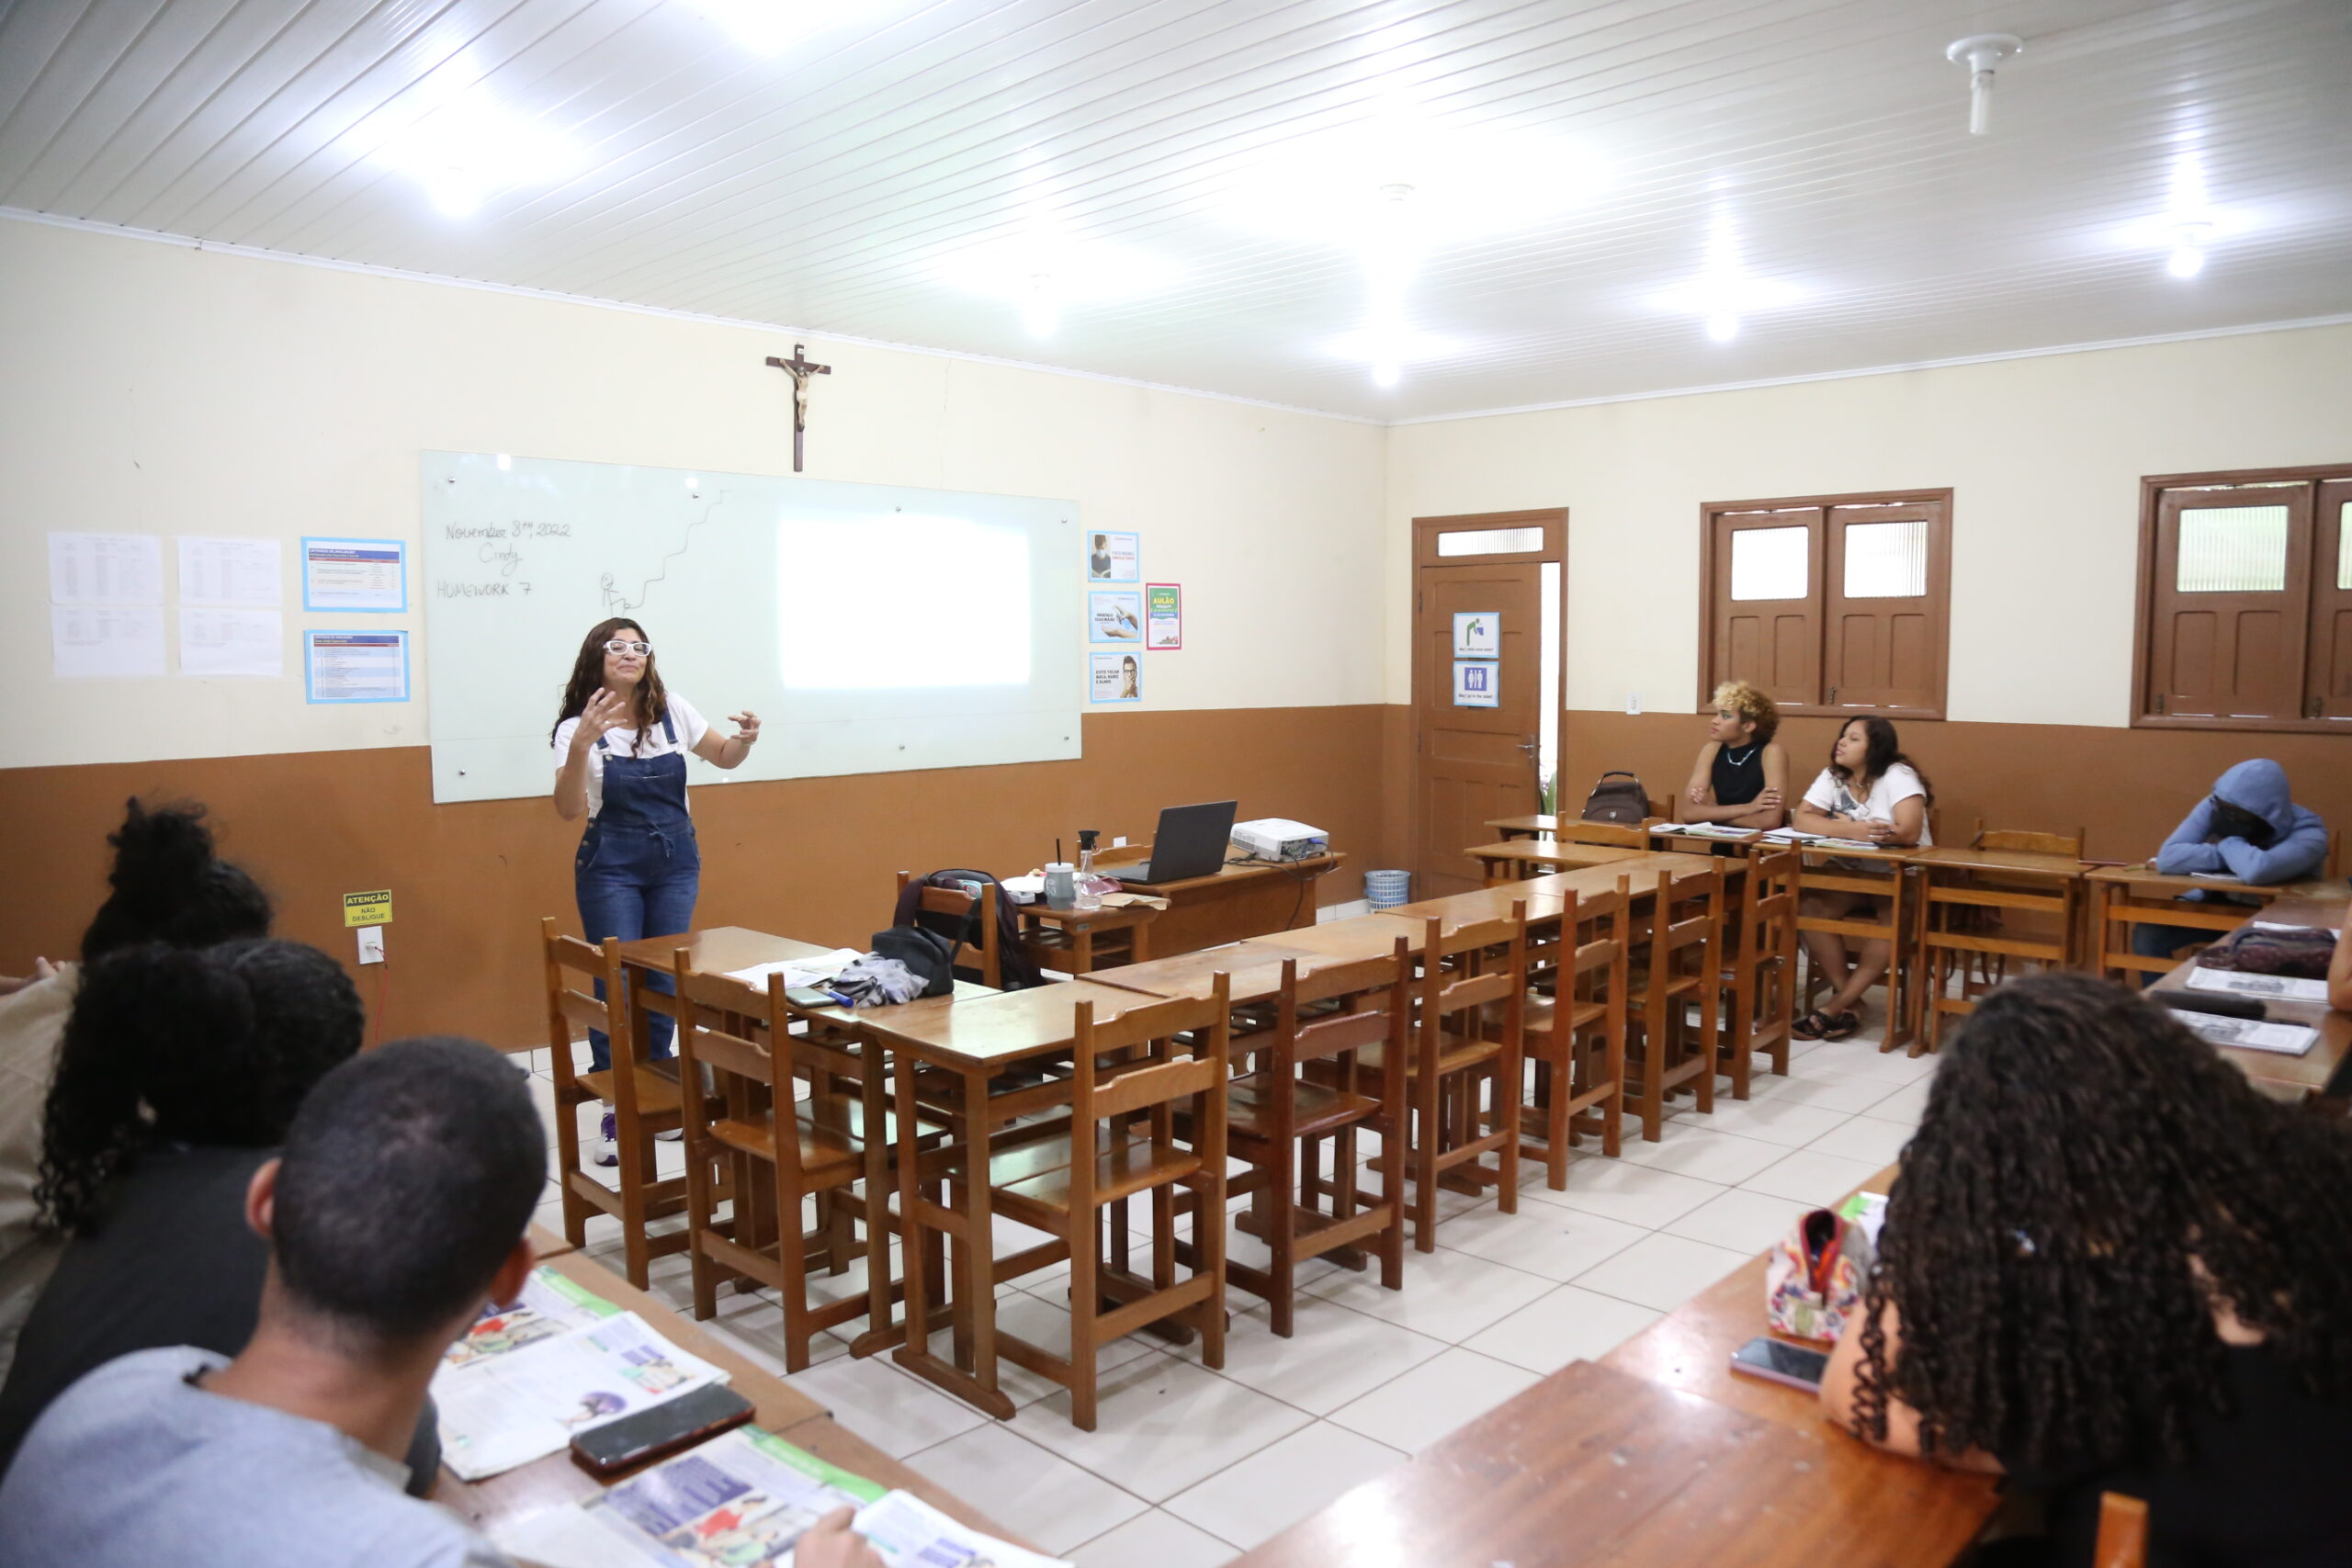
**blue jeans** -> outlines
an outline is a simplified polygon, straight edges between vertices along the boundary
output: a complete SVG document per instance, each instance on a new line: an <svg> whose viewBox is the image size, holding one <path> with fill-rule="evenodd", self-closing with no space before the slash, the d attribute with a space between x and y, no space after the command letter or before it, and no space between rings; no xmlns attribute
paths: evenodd
<svg viewBox="0 0 2352 1568"><path fill-rule="evenodd" d="M699 861L691 851L674 859L632 854L618 857L619 863L607 865L605 853L582 854L590 863L575 869L575 891L585 935L593 942L611 936L628 942L647 936L683 933L690 929L698 891ZM674 1023L669 1017L656 1014L649 1020L650 1053L657 1059L673 1055ZM594 1071L610 1067L609 1041L603 1032L589 1032ZM667 994L675 991L671 977L656 974L647 981L651 989ZM604 988L600 981L595 988L601 999Z"/></svg>

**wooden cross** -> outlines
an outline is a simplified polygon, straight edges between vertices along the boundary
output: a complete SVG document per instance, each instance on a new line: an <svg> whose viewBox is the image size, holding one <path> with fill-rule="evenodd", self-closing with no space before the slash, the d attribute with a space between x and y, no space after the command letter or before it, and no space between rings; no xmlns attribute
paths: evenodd
<svg viewBox="0 0 2352 1568"><path fill-rule="evenodd" d="M811 376L831 374L831 367L807 361L802 344L795 343L793 358L788 360L776 356L767 356L766 366L784 370L793 379L793 468L797 473L803 469L803 448L808 410L808 381Z"/></svg>

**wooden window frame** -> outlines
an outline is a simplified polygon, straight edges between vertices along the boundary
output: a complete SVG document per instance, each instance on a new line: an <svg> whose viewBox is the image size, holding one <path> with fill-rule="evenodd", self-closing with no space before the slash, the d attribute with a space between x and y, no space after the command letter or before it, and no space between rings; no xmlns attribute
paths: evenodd
<svg viewBox="0 0 2352 1568"><path fill-rule="evenodd" d="M1931 655L1933 662L1933 703L1928 706L1883 706L1821 702L1776 704L1783 716L1849 717L1875 714L1897 720L1943 720L1948 703L1951 559L1954 491L1949 487L1708 502L1700 507L1701 566L1699 581L1700 642L1698 708L1706 711L1717 682L1715 672L1717 605L1714 600L1717 519L1725 513L1818 509L1824 516L1824 533L1815 551L1817 568L1807 586L1815 607L1816 696L1823 691L1829 669L1826 565L1834 552L1829 548L1828 524L1836 508L1932 505L1940 507L1940 525L1930 528L1927 600L1932 606L1939 631Z"/></svg>
<svg viewBox="0 0 2352 1568"><path fill-rule="evenodd" d="M2143 477L2141 483L2139 555L2135 592L2131 728L2342 735L2352 732L2352 721L2297 715L2268 717L2177 716L2152 712L2156 685L2150 664L2154 649L2154 609L2157 594L2156 569L2161 512L2165 493L2169 491L2296 483L2310 485L2314 503L2306 546L2314 550L2320 538L2328 535L2316 513L2319 492L2328 481L2352 479L2352 461L2332 464ZM2310 594L2319 571L2335 571L2335 562L2321 563L2314 558L2307 561L2305 626L2307 638L2313 617ZM2307 667L2302 708L2307 709L2312 697Z"/></svg>

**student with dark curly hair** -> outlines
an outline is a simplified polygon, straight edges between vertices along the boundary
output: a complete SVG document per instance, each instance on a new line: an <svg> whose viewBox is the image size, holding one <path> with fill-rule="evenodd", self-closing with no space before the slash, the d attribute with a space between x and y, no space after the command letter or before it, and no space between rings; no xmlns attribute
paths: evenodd
<svg viewBox="0 0 2352 1568"><path fill-rule="evenodd" d="M82 939L82 957L88 962L122 948L153 941L191 947L267 934L272 915L268 898L247 873L217 858L201 806L146 809L132 798L121 828L108 839L117 852L109 878L112 890ZM79 983L79 965L37 959L30 976L0 978L0 1379L9 1369L18 1330L60 1254L58 1241L40 1232L34 1191L39 1177L42 1111L59 1046Z"/></svg>
<svg viewBox="0 0 2352 1568"><path fill-rule="evenodd" d="M2049 1494L2048 1536L2010 1549L2023 1561L2088 1564L2102 1492L2116 1491L2149 1503L2151 1568L2205 1563L2321 1564L2352 1560L2352 1139L2341 1124L2271 1100L2165 1011L2095 976L2052 973L2007 985L1983 1001L1949 1047L1894 1189L1865 1303L1833 1356L1821 1391L1830 1416L1866 1439L1899 1452L2008 1473L2013 1483Z"/></svg>
<svg viewBox="0 0 2352 1568"><path fill-rule="evenodd" d="M45 1222L69 1237L62 1259L23 1327L19 1355L0 1392L0 1472L42 1410L85 1372L130 1350L185 1344L233 1354L253 1333L268 1249L243 1224L244 1191L255 1170L270 1160L311 1089L361 1047L366 1018L355 985L336 962L305 944L267 939L233 942L198 952L153 943L109 954L86 966L45 1106L40 1200ZM431 1426L420 1427L415 1460L428 1486L438 1457Z"/></svg>

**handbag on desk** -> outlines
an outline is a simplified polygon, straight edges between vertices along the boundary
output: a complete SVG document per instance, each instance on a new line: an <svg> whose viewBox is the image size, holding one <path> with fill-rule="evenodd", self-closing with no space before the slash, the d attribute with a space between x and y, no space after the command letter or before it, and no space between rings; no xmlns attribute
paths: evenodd
<svg viewBox="0 0 2352 1568"><path fill-rule="evenodd" d="M1648 796L1637 776L1628 772L1613 770L1604 773L1590 793L1583 809L1582 820L1637 827L1648 818Z"/></svg>
<svg viewBox="0 0 2352 1568"><path fill-rule="evenodd" d="M1805 1214L1774 1248L1767 1269L1767 1314L1769 1325L1778 1333L1823 1343L1834 1343L1841 1337L1848 1320L1861 1304L1862 1292L1874 1261L1874 1247L1863 1227L1826 1209L1815 1209Z"/></svg>

